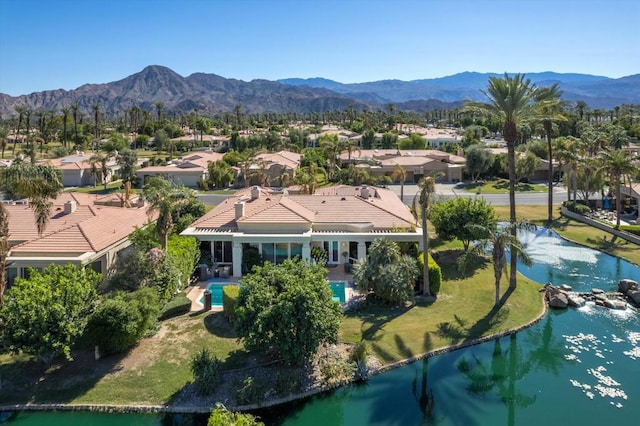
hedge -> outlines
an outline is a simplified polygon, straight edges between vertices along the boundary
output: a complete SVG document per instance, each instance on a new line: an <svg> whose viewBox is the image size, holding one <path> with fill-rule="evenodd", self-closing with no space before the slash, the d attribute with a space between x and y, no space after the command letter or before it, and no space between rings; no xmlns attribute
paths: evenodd
<svg viewBox="0 0 640 426"><path fill-rule="evenodd" d="M632 234L639 235L640 235L640 225L620 225L619 228L620 231L624 231Z"/></svg>
<svg viewBox="0 0 640 426"><path fill-rule="evenodd" d="M591 208L581 203L574 201L567 201L563 202L563 204L569 211L580 214L585 215L591 212Z"/></svg>
<svg viewBox="0 0 640 426"><path fill-rule="evenodd" d="M170 318L184 314L190 312L191 308L191 300L183 293L179 293L164 306L160 314L159 319L162 320Z"/></svg>
<svg viewBox="0 0 640 426"><path fill-rule="evenodd" d="M222 295L223 299L223 314L229 321L233 323L236 319L236 315L235 311L237 304L239 296L240 291L240 287L235 285L228 285L223 287Z"/></svg>
<svg viewBox="0 0 640 426"><path fill-rule="evenodd" d="M440 267L429 253L428 259L429 277L429 285L431 294L435 296L439 292L442 280L442 273ZM418 254L418 266L421 272L419 277L422 277L423 265L423 253Z"/></svg>

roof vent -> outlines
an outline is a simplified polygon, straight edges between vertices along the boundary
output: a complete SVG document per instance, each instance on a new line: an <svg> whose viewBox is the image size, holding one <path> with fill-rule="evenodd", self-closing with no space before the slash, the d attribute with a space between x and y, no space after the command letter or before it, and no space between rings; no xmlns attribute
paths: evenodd
<svg viewBox="0 0 640 426"><path fill-rule="evenodd" d="M253 186L251 189L251 200L256 199L260 197L260 188L257 186Z"/></svg>
<svg viewBox="0 0 640 426"><path fill-rule="evenodd" d="M367 185L362 185L360 191L360 196L365 199L368 199L370 196L370 191Z"/></svg>
<svg viewBox="0 0 640 426"><path fill-rule="evenodd" d="M64 205L64 214L70 214L76 211L77 205L78 204L74 201L67 201Z"/></svg>

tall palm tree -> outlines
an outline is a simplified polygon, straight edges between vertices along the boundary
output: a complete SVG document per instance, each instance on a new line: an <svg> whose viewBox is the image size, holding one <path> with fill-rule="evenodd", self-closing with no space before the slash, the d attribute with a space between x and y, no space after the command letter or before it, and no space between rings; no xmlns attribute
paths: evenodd
<svg viewBox="0 0 640 426"><path fill-rule="evenodd" d="M157 119L158 123L161 123L162 121L162 115L164 106L163 102L159 102L159 101L154 103L155 109L156 107Z"/></svg>
<svg viewBox="0 0 640 426"><path fill-rule="evenodd" d="M130 149L126 149L118 154L116 160L120 168L119 170L119 174L124 186L124 196L121 201L123 207L130 207L130 198L132 186L136 179L137 159L137 151Z"/></svg>
<svg viewBox="0 0 640 426"><path fill-rule="evenodd" d="M399 179L401 186L400 195L400 199L404 201L404 184L406 180L407 176L406 170L401 166L397 163L394 168L394 170L391 176L391 178L394 182Z"/></svg>
<svg viewBox="0 0 640 426"><path fill-rule="evenodd" d="M94 113L94 126L95 124L94 135L95 142L97 145L99 140L100 134L99 128L100 114L100 103L96 103L92 105L92 109Z"/></svg>
<svg viewBox="0 0 640 426"><path fill-rule="evenodd" d="M32 108L26 107L25 106L24 113L25 121L26 133L26 137L27 147L28 147L31 140L30 135L30 118L33 112Z"/></svg>
<svg viewBox="0 0 640 426"><path fill-rule="evenodd" d="M50 166L25 162L20 162L2 170L2 176L1 174L2 189L13 198L24 197L30 200L29 206L34 210L36 220L37 234L41 235L45 230L51 215L51 211L53 204L50 200L57 198L63 188L62 181L62 172L54 167Z"/></svg>
<svg viewBox="0 0 640 426"><path fill-rule="evenodd" d="M541 119L547 141L548 153L548 216L547 220L550 224L553 219L553 151L552 140L553 122L567 121L566 117L562 114L564 108L563 104L560 100L563 92L560 91L558 83L551 86L539 89L536 97L536 101L538 105Z"/></svg>
<svg viewBox="0 0 640 426"><path fill-rule="evenodd" d="M2 159L4 159L6 146L7 146L7 138L9 133L9 129L6 127L0 127L0 146L2 154Z"/></svg>
<svg viewBox="0 0 640 426"><path fill-rule="evenodd" d="M534 103L539 89L521 74L517 74L512 77L505 73L503 78L491 77L489 79L487 90L481 92L489 99L489 103L472 102L468 104L468 108L479 110L499 119L502 124L502 135L507 144L508 152L510 221L513 225L517 222L515 197L516 181L515 164L515 146L518 139L518 125L529 119L537 117L538 112ZM512 250L509 284L511 288L516 288L517 249ZM516 240L516 227L510 226L513 233L512 241Z"/></svg>
<svg viewBox="0 0 640 426"><path fill-rule="evenodd" d="M478 242L469 252L472 255L482 254L491 249L495 283L495 306L500 305L500 282L504 271L506 275L506 253L508 248L512 260L517 252L521 262L529 267L531 264L531 259L524 250L524 246L520 242L517 237L517 231L532 231L536 226L528 222L511 222L507 226L496 229L494 229L470 223L469 227L476 228L488 237Z"/></svg>
<svg viewBox="0 0 640 426"><path fill-rule="evenodd" d="M610 181L614 184L616 199L616 226L620 227L621 201L621 192L620 190L623 177L637 172L637 167L634 163L632 158L628 151L616 150L610 150L608 151L603 151L600 156L604 170L607 170L610 176Z"/></svg>
<svg viewBox="0 0 640 426"><path fill-rule="evenodd" d="M68 117L71 111L71 108L67 106L63 107L61 110L63 121L63 129L62 142L64 147L68 146L67 145L67 125Z"/></svg>
<svg viewBox="0 0 640 426"><path fill-rule="evenodd" d="M3 303L3 295L5 290L6 274L6 261L10 251L8 242L9 232L8 226L9 216L8 211L4 203L0 203L0 308Z"/></svg>
<svg viewBox="0 0 640 426"><path fill-rule="evenodd" d="M183 186L177 185L163 178L154 178L144 187L142 193L145 200L149 202L148 213L158 212L158 218L156 224L156 228L163 250L167 249L168 236L174 224L172 215L175 208L180 204L186 203L195 200L195 192Z"/></svg>
<svg viewBox="0 0 640 426"><path fill-rule="evenodd" d="M430 288L428 258L429 249L428 230L428 226L427 222L430 210L431 198L435 192L435 179L430 176L426 176L418 183L419 191L414 198L414 212L417 212L416 201L420 208L420 212L422 232L423 260L423 294L427 296L431 296Z"/></svg>
<svg viewBox="0 0 640 426"><path fill-rule="evenodd" d="M74 123L74 141L77 145L78 141L78 114L79 106L76 102L70 106Z"/></svg>
<svg viewBox="0 0 640 426"><path fill-rule="evenodd" d="M15 107L15 110L18 114L18 121L16 129L15 140L14 138L13 152L15 153L16 146L17 142L20 132L21 127L27 107L24 105L19 105Z"/></svg>

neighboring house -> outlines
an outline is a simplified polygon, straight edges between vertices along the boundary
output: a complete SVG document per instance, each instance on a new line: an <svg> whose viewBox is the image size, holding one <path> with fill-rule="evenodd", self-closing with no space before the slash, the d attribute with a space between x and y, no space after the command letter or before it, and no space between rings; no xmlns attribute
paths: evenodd
<svg viewBox="0 0 640 426"><path fill-rule="evenodd" d="M630 197L636 199L637 215L636 220L637 224L640 224L640 183L633 183L631 184L624 184L620 186L621 195ZM625 198L621 198L622 201Z"/></svg>
<svg viewBox="0 0 640 426"><path fill-rule="evenodd" d="M336 186L318 189L313 195L292 194L254 186L238 192L196 221L180 235L195 236L201 243L210 243L212 262L217 265L232 265L232 276L241 277L243 252L251 247L257 249L264 259L274 263L281 263L286 259L298 256L306 261L310 261L312 248L319 247L327 253L329 266L365 258L368 245L376 239L383 236L398 242L415 242L420 244L422 232L408 208L393 191L375 187Z"/></svg>
<svg viewBox="0 0 640 426"><path fill-rule="evenodd" d="M254 157L254 163L249 168L249 173L260 171L266 175L266 180L273 184L278 184L278 179L285 173L289 174L292 180L296 172L300 165L302 155L301 154L283 150L275 153L268 153L260 154Z"/></svg>
<svg viewBox="0 0 640 426"><path fill-rule="evenodd" d="M433 128L429 126L423 134L427 141L427 145L430 147L437 148L444 144L451 143L457 143L461 142L461 139L455 130L451 129Z"/></svg>
<svg viewBox="0 0 640 426"><path fill-rule="evenodd" d="M99 169L97 177L92 174L90 160L94 154L86 154L83 152L76 152L75 154L60 158L48 160L48 164L62 171L62 182L64 187L79 187L97 184L98 186L103 184L102 173L100 170L100 164L95 165ZM115 159L111 158L107 163L108 168L106 181L111 182L119 167Z"/></svg>
<svg viewBox="0 0 640 426"><path fill-rule="evenodd" d="M52 264L62 264L72 263L78 266L88 266L104 275L113 263L118 252L131 244L128 238L133 231L148 224L150 219L144 207L126 208L109 206L113 201L111 195L106 197L79 193L62 193L53 203L52 215L44 232L41 236L37 233L33 211L26 200L6 205L9 215L9 236L10 252L7 262L7 281L11 285L16 277L28 278L28 267L43 269Z"/></svg>
<svg viewBox="0 0 640 426"><path fill-rule="evenodd" d="M375 149L371 150L358 150L352 151L350 161L348 152L342 152L339 157L343 164L351 162L366 170L373 176L391 176L394 172L396 165L402 167L407 174L406 182L418 182L423 177L433 175L441 179L453 182L462 181L464 168L466 161L464 157L435 150L418 150Z"/></svg>
<svg viewBox="0 0 640 426"><path fill-rule="evenodd" d="M224 155L216 152L192 152L171 162L171 164L164 166L149 166L137 170L136 175L138 179L138 184L141 188L150 178L161 176L178 184L193 188L197 187L199 181L207 179L208 175L208 164L222 159Z"/></svg>

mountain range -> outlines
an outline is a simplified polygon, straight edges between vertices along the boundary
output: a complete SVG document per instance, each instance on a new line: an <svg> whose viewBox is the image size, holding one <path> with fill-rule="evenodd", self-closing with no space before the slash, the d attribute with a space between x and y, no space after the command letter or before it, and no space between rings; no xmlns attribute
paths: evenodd
<svg viewBox="0 0 640 426"><path fill-rule="evenodd" d="M85 113L90 112L93 104L100 104L102 112L114 114L137 105L143 109L152 110L157 102L163 102L165 112L187 113L196 110L206 115L233 111L236 105L240 105L244 113L291 112L299 113L344 110L352 106L359 110L365 108L374 109L385 108L392 102L398 110L424 112L435 109L446 109L461 106L464 100L486 100L481 90L486 88L488 77L501 74L466 72L440 78L406 81L392 80L347 84L321 78L302 79L294 78L272 81L260 79L249 81L225 78L215 74L196 73L183 77L165 66L152 65L135 74L114 82L99 84L85 84L73 90L49 90L15 97L0 93L0 113L4 117L16 115L15 106L26 105L33 110L59 110L67 105L78 104ZM557 82L564 93L563 98L568 101L584 100L591 108L609 109L622 104L640 104L640 74L615 79L585 74L565 74L545 72L526 74L538 86L547 86Z"/></svg>

